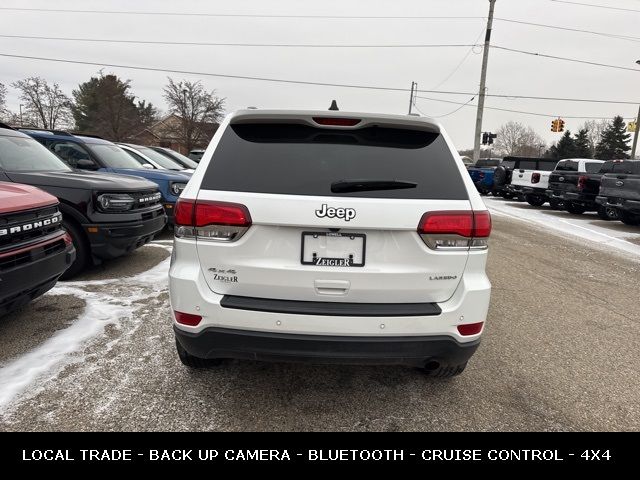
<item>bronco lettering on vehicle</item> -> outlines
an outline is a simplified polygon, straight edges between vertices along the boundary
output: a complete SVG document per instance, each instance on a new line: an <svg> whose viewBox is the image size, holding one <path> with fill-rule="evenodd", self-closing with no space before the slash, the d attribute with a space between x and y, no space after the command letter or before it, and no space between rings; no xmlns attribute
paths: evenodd
<svg viewBox="0 0 640 480"><path fill-rule="evenodd" d="M326 217L331 218L338 218L346 220L344 221L349 221L355 217L356 213L355 209L349 208L340 208L328 207L327 204L323 204L321 208L315 211L316 216L320 218Z"/></svg>
<svg viewBox="0 0 640 480"><path fill-rule="evenodd" d="M60 223L62 219L62 215L58 213L58 214L46 219L20 225L4 228L0 228L0 237L12 234L25 232L53 225Z"/></svg>

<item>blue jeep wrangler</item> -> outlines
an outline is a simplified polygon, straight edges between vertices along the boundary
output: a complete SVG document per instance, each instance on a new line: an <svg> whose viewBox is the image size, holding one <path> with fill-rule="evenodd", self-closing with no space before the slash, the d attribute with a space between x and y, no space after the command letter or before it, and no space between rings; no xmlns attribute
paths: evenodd
<svg viewBox="0 0 640 480"><path fill-rule="evenodd" d="M76 135L64 131L54 130L32 129L22 128L21 131L29 135L51 150L72 168L90 171L108 172L135 176L144 178L157 184L162 196L162 203L170 225L174 224L174 209L177 199L191 177L191 173L186 173L145 167L112 142L97 137Z"/></svg>

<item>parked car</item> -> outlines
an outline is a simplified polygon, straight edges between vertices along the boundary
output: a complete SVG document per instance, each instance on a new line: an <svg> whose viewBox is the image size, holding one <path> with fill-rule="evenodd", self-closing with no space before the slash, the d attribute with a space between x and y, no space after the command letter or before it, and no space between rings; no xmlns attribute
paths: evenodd
<svg viewBox="0 0 640 480"><path fill-rule="evenodd" d="M176 162L180 164L186 169L196 170L198 163L184 155L174 150L164 147L155 146L151 146L150 148L168 157Z"/></svg>
<svg viewBox="0 0 640 480"><path fill-rule="evenodd" d="M188 157L193 160L199 163L204 154L205 150L203 149L195 149L190 151Z"/></svg>
<svg viewBox="0 0 640 480"><path fill-rule="evenodd" d="M62 226L62 216L58 208L58 200L50 194L34 187L12 183L0 182L0 316L42 295L53 287L62 274L68 269L75 259L75 251L71 238ZM0 162L2 162L3 150L0 150Z"/></svg>
<svg viewBox="0 0 640 480"><path fill-rule="evenodd" d="M151 148L144 146L126 143L115 143L129 154L142 165L150 165L154 169L177 171L184 173L193 173L194 169L184 167L183 165L160 153Z"/></svg>
<svg viewBox="0 0 640 480"><path fill-rule="evenodd" d="M566 180L567 176L562 174L566 172L595 173L599 172L605 162L602 160L573 158L575 159L565 159L558 162L553 173L560 173L558 177L554 176L554 185L561 176ZM548 186L546 194L550 204L554 209L565 210L565 203L561 191L557 194ZM549 175L549 179L551 179L551 175Z"/></svg>
<svg viewBox="0 0 640 480"><path fill-rule="evenodd" d="M506 198L511 198L513 195L507 188L511 182L513 171L520 169L520 161L531 160L531 157L520 157L508 156L503 158L503 161L496 168L493 175L493 191L496 196L502 196Z"/></svg>
<svg viewBox="0 0 640 480"><path fill-rule="evenodd" d="M548 201L546 194L550 172L554 170L557 160L544 158L523 158L521 157L517 163L517 168L514 166L511 171L511 177L510 181L504 188L513 196L526 201L531 205L536 206L540 206Z"/></svg>
<svg viewBox="0 0 640 480"><path fill-rule="evenodd" d="M50 150L56 154L72 168L93 172L106 172L137 176L154 182L159 188L161 195L161 201L167 215L169 225L173 224L173 216L175 202L191 177L191 174L182 172L145 168L121 148L113 143L100 138L77 135L73 135L67 132L31 129L20 129L25 133L36 139Z"/></svg>
<svg viewBox="0 0 640 480"><path fill-rule="evenodd" d="M552 172L549 178L549 187L547 193L551 200L564 202L564 209L573 214L581 214L587 211L596 211L599 217L605 220L616 219L617 210L596 204L596 198L599 193L601 180L603 175L614 171L614 161L606 161L602 163L585 163L583 172L576 170L574 164L565 164L563 169Z"/></svg>
<svg viewBox="0 0 640 480"><path fill-rule="evenodd" d="M628 225L640 225L640 161L634 160L613 161L607 167L607 172L603 175L601 180L599 194L596 198L596 203L602 208L614 209L619 215L619 219L624 223Z"/></svg>
<svg viewBox="0 0 640 480"><path fill-rule="evenodd" d="M244 110L227 116L210 148L214 156L203 159L199 175L189 183L177 204L173 263L170 268L170 295L178 355L185 366L206 367L211 359L303 360L321 363L379 363L416 365L432 376L451 376L461 373L478 344L488 310L491 285L484 271L492 220L441 125L423 117L310 111Z"/></svg>
<svg viewBox="0 0 640 480"><path fill-rule="evenodd" d="M467 170L477 190L482 194L487 194L493 192L493 180L494 172L497 167L502 161L502 159L496 158L489 158L487 159L480 159L472 166L467 167Z"/></svg>
<svg viewBox="0 0 640 480"><path fill-rule="evenodd" d="M165 227L166 218L160 202L161 196L156 184L140 178L131 176L89 172L74 170L36 140L25 134L0 124L0 180L37 186L60 200L59 208L63 216L63 225L71 237L76 251L76 259L63 276L69 278L77 274L88 264L98 264L104 260L118 257L130 252L150 241Z"/></svg>

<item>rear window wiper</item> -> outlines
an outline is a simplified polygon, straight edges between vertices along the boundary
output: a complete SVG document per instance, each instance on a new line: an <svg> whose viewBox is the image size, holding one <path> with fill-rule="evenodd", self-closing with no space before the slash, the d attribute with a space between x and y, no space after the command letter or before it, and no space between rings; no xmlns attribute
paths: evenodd
<svg viewBox="0 0 640 480"><path fill-rule="evenodd" d="M390 190L401 189L416 188L418 184L414 182L395 180L382 180L360 179L355 179L353 180L342 180L331 183L331 191L334 193L344 193L360 191Z"/></svg>

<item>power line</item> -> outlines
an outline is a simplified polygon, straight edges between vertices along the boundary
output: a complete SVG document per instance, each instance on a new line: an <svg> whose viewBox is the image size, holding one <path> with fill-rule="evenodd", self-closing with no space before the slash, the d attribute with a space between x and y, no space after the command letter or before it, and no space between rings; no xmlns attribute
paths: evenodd
<svg viewBox="0 0 640 480"><path fill-rule="evenodd" d="M573 1L557 0L551 0L552 2L559 3L569 4L583 6L594 7L598 8L616 10L621 11L636 12L640 13L640 10L636 9L632 9L619 7L614 7L606 5L594 4L578 2Z"/></svg>
<svg viewBox="0 0 640 480"><path fill-rule="evenodd" d="M589 30L567 27L537 23L505 18L499 18L497 17L493 20L509 23L519 24L544 28L589 34L606 37L636 42L640 42L640 37L601 32Z"/></svg>
<svg viewBox="0 0 640 480"><path fill-rule="evenodd" d="M545 58L567 61L575 63L585 64L595 66L610 68L621 70L632 71L640 73L640 69L596 62L577 59L567 57L563 57L551 55L528 51L506 47L494 45L493 44L492 48L498 49L506 51L518 53Z"/></svg>
<svg viewBox="0 0 640 480"><path fill-rule="evenodd" d="M478 42L482 36L485 32L485 28L483 27L474 42L474 45L469 49L461 60L454 68L449 75L446 76L442 81L431 89L436 90L444 84L457 72L467 59L474 50Z"/></svg>
<svg viewBox="0 0 640 480"><path fill-rule="evenodd" d="M201 42L163 41L115 39L82 38L60 37L28 36L26 35L10 35L0 34L0 38L28 39L39 40L69 41L107 43L132 44L167 45L194 46L219 46L242 47L282 47L305 48L440 48L473 47L477 44L388 44L274 44L252 43L235 43Z"/></svg>
<svg viewBox="0 0 640 480"><path fill-rule="evenodd" d="M434 116L431 117L434 118L441 118L449 116L454 114L461 110L463 108L467 106L472 106L476 107L478 105L470 105L471 103L475 98L475 96L473 96L465 103L460 103L460 106L458 107L454 110L448 113L440 115Z"/></svg>
<svg viewBox="0 0 640 480"><path fill-rule="evenodd" d="M214 13L164 12L142 11L100 10L62 9L34 8L0 7L0 10L11 11L36 12L62 13L99 14L122 15L140 15L199 17L218 17L225 18L229 17L248 18L283 18L306 19L370 19L377 20L402 19L411 20L415 19L419 20L430 19L483 19L486 17L478 16L351 16L321 15L298 15L292 14L288 15L274 14L220 14Z"/></svg>
<svg viewBox="0 0 640 480"><path fill-rule="evenodd" d="M280 83L360 89L399 92L409 92L408 88L387 87L381 86L320 82L284 79L205 72L153 67L145 67L128 65L53 58L0 53L0 57L44 61L82 65L119 68L137 70L200 76L204 76ZM518 95L496 94L486 93L487 97L515 99L525 99L593 103L628 104L637 106L637 101L606 100L553 97ZM425 93L454 95L477 95L473 92L430 90L422 89L417 92Z"/></svg>
<svg viewBox="0 0 640 480"><path fill-rule="evenodd" d="M553 117L557 116L557 113L551 114L518 110L486 106L483 108L487 109L515 113L544 117ZM431 97L417 96L417 98L434 101L459 105L461 105L461 107L446 115L453 114L465 106L476 107L477 105L470 104L470 101L465 103L448 100L433 98ZM600 116L580 116L562 115L562 118L569 119L607 119L612 117ZM634 118L636 117L622 117L628 119ZM429 116L427 115L423 113L423 115ZM436 116L431 118L437 118Z"/></svg>

